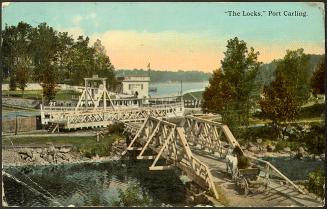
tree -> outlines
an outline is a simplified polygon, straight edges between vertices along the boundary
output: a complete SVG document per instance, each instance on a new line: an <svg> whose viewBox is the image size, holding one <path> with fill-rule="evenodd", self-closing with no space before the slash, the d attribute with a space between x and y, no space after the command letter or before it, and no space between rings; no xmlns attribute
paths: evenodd
<svg viewBox="0 0 327 209"><path fill-rule="evenodd" d="M87 36L84 40L84 36L79 36L77 40L73 45L71 49L71 58L68 65L68 69L70 73L71 84L78 85L82 85L84 82L84 78L87 77L91 77L93 73L94 75L96 69L95 65L94 54L94 49L89 47L88 46L89 42L89 38Z"/></svg>
<svg viewBox="0 0 327 209"><path fill-rule="evenodd" d="M258 71L260 64L257 59L258 59L259 52L255 52L252 46L249 51L245 42L236 38L228 40L226 53L224 52L225 56L221 63L220 73L214 73L209 86L204 93L205 96L202 108L205 110L217 112L221 112L223 117L227 123L231 123L231 118L234 118L234 114L236 117L235 125L247 125L248 123L249 114L252 102L251 101L250 95L254 88L254 80Z"/></svg>
<svg viewBox="0 0 327 209"><path fill-rule="evenodd" d="M32 33L31 46L33 53L33 61L35 66L34 68L33 75L34 79L40 83L43 88L43 92L48 101L54 98L56 92L55 88L58 81L58 66L57 61L58 63L59 45L59 39L57 35L57 31L56 31L51 27L49 27L46 23L42 23L38 25L38 27L33 29Z"/></svg>
<svg viewBox="0 0 327 209"><path fill-rule="evenodd" d="M5 29L2 33L3 41L1 49L2 53L3 70L5 70L4 75L10 75L10 89L15 91L17 84L17 79L21 80L25 80L25 78L21 79L22 78L17 78L17 66L22 67L22 64L28 64L24 66L28 72L31 66L25 61L30 59L30 51L31 53L30 45L31 41L30 39L30 35L32 27L28 24L23 22L19 22L17 26L10 26L10 27L6 25ZM22 74L25 76L27 74Z"/></svg>
<svg viewBox="0 0 327 209"><path fill-rule="evenodd" d="M114 67L111 63L109 58L106 53L105 47L102 45L100 40L98 39L97 39L93 46L94 53L95 67L96 70L95 70L99 77L102 77L107 78L107 82L108 86L112 89L115 89L117 82L115 76Z"/></svg>
<svg viewBox="0 0 327 209"><path fill-rule="evenodd" d="M18 86L22 91L24 96L24 91L28 81L29 77L29 71L30 65L29 60L20 60L18 64L17 63L16 72L16 80L18 84Z"/></svg>
<svg viewBox="0 0 327 209"><path fill-rule="evenodd" d="M209 80L209 86L205 88L205 90L202 95L203 99L202 107L204 111L204 112L208 112L219 113L224 107L226 102L230 101L232 95L231 91L230 86L223 82L222 77L222 73L220 69L216 69L218 70L213 71L213 75Z"/></svg>
<svg viewBox="0 0 327 209"><path fill-rule="evenodd" d="M65 80L70 78L70 71L68 70L68 66L71 59L71 55L72 47L74 43L74 39L70 36L69 36L67 32L59 32L58 35L58 48L57 55L58 53L58 58L57 62L59 75L58 79L61 81L65 81Z"/></svg>
<svg viewBox="0 0 327 209"><path fill-rule="evenodd" d="M312 77L311 80L310 84L311 84L312 91L315 97L317 97L317 94L324 94L324 86L325 68L325 61L324 57L323 57L320 62L317 66L315 71L314 72Z"/></svg>
<svg viewBox="0 0 327 209"><path fill-rule="evenodd" d="M275 80L271 82L269 86L264 86L262 97L259 101L260 106L262 111L266 118L272 119L272 124L276 131L278 138L282 135L283 130L286 130L283 123L295 120L301 105L300 104L293 95L293 92L290 86L287 85L287 81L284 74L276 72Z"/></svg>
<svg viewBox="0 0 327 209"><path fill-rule="evenodd" d="M305 54L303 49L299 49L295 50L287 50L285 55L283 59L278 61L276 71L279 73L284 74L284 78L286 83L285 85L289 86L291 91L293 92L293 96L295 96L296 100L302 104L306 102L310 95L310 88L309 83L310 79L309 56Z"/></svg>

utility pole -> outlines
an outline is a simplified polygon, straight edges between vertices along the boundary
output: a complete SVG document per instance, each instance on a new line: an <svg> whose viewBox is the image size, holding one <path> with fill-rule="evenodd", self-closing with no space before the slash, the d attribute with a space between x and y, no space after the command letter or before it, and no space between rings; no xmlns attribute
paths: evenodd
<svg viewBox="0 0 327 209"><path fill-rule="evenodd" d="M183 90L182 79L181 81L181 92L180 90L181 94L181 101L183 101Z"/></svg>
<svg viewBox="0 0 327 209"><path fill-rule="evenodd" d="M15 135L17 135L18 131L18 119L17 118L18 116L16 112L16 117L15 130Z"/></svg>

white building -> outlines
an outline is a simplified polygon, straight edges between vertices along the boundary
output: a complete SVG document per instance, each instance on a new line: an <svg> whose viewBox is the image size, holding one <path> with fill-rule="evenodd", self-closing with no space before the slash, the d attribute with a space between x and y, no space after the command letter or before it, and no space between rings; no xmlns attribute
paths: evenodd
<svg viewBox="0 0 327 209"><path fill-rule="evenodd" d="M138 98L148 98L149 85L150 77L146 76L126 76L122 77L118 77L117 79L120 83L121 81L121 86L120 93L123 94L133 95Z"/></svg>

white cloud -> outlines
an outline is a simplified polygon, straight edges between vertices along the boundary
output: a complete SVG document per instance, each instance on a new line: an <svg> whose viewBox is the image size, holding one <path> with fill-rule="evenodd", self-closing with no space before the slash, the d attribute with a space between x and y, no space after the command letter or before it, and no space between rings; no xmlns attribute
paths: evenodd
<svg viewBox="0 0 327 209"><path fill-rule="evenodd" d="M79 16L74 16L71 21L72 21L73 24L77 26L79 26L82 21L90 20L91 21L97 26L98 26L97 18L97 14L93 12L91 13L90 13L84 16L85 17L78 15Z"/></svg>
<svg viewBox="0 0 327 209"><path fill-rule="evenodd" d="M79 25L80 23L84 18L81 16L74 16L72 19L72 23L76 25Z"/></svg>
<svg viewBox="0 0 327 209"><path fill-rule="evenodd" d="M8 7L9 6L11 2L2 2L2 8Z"/></svg>

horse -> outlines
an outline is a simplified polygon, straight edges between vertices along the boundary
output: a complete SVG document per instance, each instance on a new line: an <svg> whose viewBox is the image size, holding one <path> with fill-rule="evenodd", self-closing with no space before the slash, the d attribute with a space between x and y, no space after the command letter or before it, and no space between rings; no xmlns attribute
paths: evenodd
<svg viewBox="0 0 327 209"><path fill-rule="evenodd" d="M237 168L238 161L237 156L236 157L233 153L232 155L232 151L230 148L227 152L225 159L226 165L226 171L228 174L230 170L230 172L233 180L237 177L236 176L238 170L238 166Z"/></svg>

